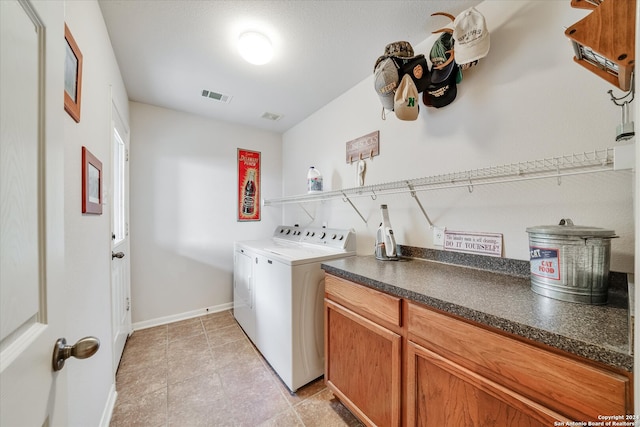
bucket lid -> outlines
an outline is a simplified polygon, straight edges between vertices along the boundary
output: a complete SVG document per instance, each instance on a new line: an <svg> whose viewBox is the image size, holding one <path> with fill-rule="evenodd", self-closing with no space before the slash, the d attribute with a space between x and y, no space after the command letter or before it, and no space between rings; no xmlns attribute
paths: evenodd
<svg viewBox="0 0 640 427"><path fill-rule="evenodd" d="M534 233L554 235L576 236L585 237L593 237L612 238L617 237L614 231L596 227L574 225L572 219L562 219L558 225L544 225L532 227L529 227L525 230L529 233Z"/></svg>

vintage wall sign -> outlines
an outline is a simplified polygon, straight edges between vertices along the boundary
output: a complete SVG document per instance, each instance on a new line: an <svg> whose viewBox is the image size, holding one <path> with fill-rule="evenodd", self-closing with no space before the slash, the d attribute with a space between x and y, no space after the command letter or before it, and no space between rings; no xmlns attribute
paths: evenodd
<svg viewBox="0 0 640 427"><path fill-rule="evenodd" d="M458 252L475 254L498 257L502 257L503 247L503 235L498 233L465 232L445 230L444 239L444 250Z"/></svg>
<svg viewBox="0 0 640 427"><path fill-rule="evenodd" d="M346 145L346 163L350 164L357 161L379 155L379 131L375 131L371 133L347 142Z"/></svg>
<svg viewBox="0 0 640 427"><path fill-rule="evenodd" d="M260 152L246 150L238 148L237 152L238 162L238 221L260 221L261 216L260 207L260 199L261 195L260 190L261 185L260 162Z"/></svg>

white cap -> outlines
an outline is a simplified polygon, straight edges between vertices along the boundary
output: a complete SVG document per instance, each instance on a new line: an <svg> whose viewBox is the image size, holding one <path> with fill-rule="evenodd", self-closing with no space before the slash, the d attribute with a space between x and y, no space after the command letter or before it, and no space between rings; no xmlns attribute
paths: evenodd
<svg viewBox="0 0 640 427"><path fill-rule="evenodd" d="M394 103L394 110L398 119L411 121L417 119L419 111L419 104L418 91L414 82L409 74L405 74L402 79L395 94Z"/></svg>
<svg viewBox="0 0 640 427"><path fill-rule="evenodd" d="M471 7L458 15L454 21L454 27L453 31L455 60L457 64L462 65L478 60L486 56L490 47L490 39L484 16L478 11L475 8Z"/></svg>

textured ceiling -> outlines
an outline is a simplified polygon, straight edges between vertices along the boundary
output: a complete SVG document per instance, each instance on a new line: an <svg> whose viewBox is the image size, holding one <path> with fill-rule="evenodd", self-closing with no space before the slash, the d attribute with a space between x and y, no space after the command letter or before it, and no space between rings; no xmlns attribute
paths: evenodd
<svg viewBox="0 0 640 427"><path fill-rule="evenodd" d="M426 39L432 31L446 24L446 18L429 16L434 12L441 11L456 15L480 0L376 1L354 0L337 1L321 0L258 1L150 0L99 0L100 5L130 100L140 102L281 133L295 125L372 74L376 58L382 54L387 43L404 39L415 46ZM259 66L248 64L239 56L235 44L238 34L248 30L259 30L270 37L275 47L274 60L267 65ZM203 88L233 97L228 104L202 97ZM271 121L260 117L266 112L282 115L281 120Z"/></svg>

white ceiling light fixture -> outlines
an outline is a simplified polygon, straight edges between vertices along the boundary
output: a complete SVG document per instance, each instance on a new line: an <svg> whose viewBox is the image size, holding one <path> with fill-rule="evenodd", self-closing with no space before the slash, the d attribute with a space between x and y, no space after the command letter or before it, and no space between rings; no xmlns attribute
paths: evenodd
<svg viewBox="0 0 640 427"><path fill-rule="evenodd" d="M267 63L273 58L273 47L271 42L268 37L261 33L253 31L249 31L241 34L238 40L238 47L240 55L248 62L255 65L262 65Z"/></svg>

